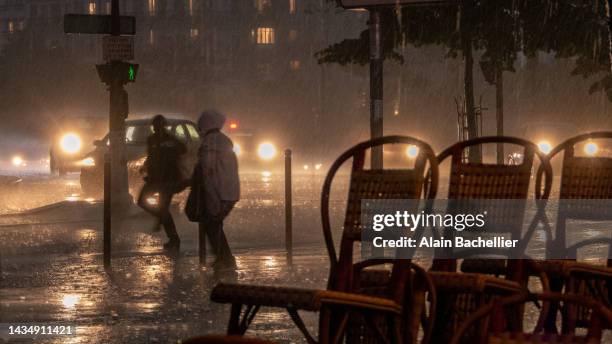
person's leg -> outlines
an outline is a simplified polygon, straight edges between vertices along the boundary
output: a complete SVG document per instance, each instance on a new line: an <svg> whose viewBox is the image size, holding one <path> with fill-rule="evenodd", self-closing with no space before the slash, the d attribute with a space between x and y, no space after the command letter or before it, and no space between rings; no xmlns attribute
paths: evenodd
<svg viewBox="0 0 612 344"><path fill-rule="evenodd" d="M223 230L223 221L216 219L208 218L204 224L205 229L210 241L211 246L216 258L214 263L215 267L235 267L235 259L232 254Z"/></svg>
<svg viewBox="0 0 612 344"><path fill-rule="evenodd" d="M217 235L215 225L215 223L210 219L208 215L204 215L200 223L200 227L208 238L209 243L213 253L218 260L219 254L218 250Z"/></svg>
<svg viewBox="0 0 612 344"><path fill-rule="evenodd" d="M227 240L223 227L223 220L218 221L217 227L219 251L220 256L221 260L235 264L235 259L232 253Z"/></svg>
<svg viewBox="0 0 612 344"><path fill-rule="evenodd" d="M169 244L176 246L180 245L180 239L176 230L176 227L172 216L170 212L170 207L173 194L172 192L165 190L160 190L159 195L159 208L160 220L169 239L168 245Z"/></svg>
<svg viewBox="0 0 612 344"><path fill-rule="evenodd" d="M207 232L206 223L202 221L198 223L199 231L199 256L200 264L205 264L207 252L206 251L206 238Z"/></svg>

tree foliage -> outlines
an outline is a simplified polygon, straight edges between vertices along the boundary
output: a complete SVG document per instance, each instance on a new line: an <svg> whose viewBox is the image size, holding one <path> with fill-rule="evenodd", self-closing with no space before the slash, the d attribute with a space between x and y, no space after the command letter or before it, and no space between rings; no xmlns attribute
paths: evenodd
<svg viewBox="0 0 612 344"><path fill-rule="evenodd" d="M598 76L599 80L592 86L590 92L605 90L612 102L612 77L610 73L610 32L605 0L475 0L472 17L472 46L480 53L480 65L486 80L493 84L496 69L513 72L515 63L519 54L534 58L539 52L552 53L557 57L574 59L576 64L572 74L587 77ZM448 57L455 58L460 51L460 5L428 5L385 9L382 16L383 46L383 57L403 62L399 48L403 42L417 47L424 45L441 45L447 48ZM318 63L368 64L369 30L365 30L356 38L338 42L317 53Z"/></svg>

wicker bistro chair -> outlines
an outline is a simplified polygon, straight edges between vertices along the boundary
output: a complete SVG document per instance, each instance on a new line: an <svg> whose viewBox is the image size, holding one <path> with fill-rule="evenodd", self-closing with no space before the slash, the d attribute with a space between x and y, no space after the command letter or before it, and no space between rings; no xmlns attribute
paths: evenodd
<svg viewBox="0 0 612 344"><path fill-rule="evenodd" d="M475 310L486 305L495 299L523 293L524 289L518 283L486 274L430 271L429 274L436 288L438 299L436 312L436 321L432 338L432 343L441 343L448 342L457 330ZM471 329L462 342L471 343L487 335L489 323L483 322Z"/></svg>
<svg viewBox="0 0 612 344"><path fill-rule="evenodd" d="M570 138L553 149L549 154L550 159L562 153L563 159L562 164L558 211L554 239L548 242L547 254L555 258L566 258L562 260L553 259L538 263L549 276L551 290L558 292L564 291L594 298L608 307L612 307L612 238L593 238L579 241L571 245L567 245L566 224L568 220L608 221L612 220L612 216L605 202L597 202L597 200L612 200L612 158L577 156L575 150L576 146L593 139L612 139L612 132L593 132ZM575 258L578 250L593 245L604 245L608 247L608 254L606 266L597 266L576 262ZM563 315L563 333L573 332L575 328L588 326L586 310L580 306L561 309ZM553 304L545 326L550 332L556 328L554 321L559 304ZM541 183L543 171L538 170L536 184Z"/></svg>
<svg viewBox="0 0 612 344"><path fill-rule="evenodd" d="M552 343L566 344L573 343L601 343L603 328L612 326L612 310L599 302L579 295L545 292L540 294L523 293L508 297L497 299L477 310L463 323L455 334L450 343L455 344L461 343L467 334L481 323L488 321L492 322L489 331L477 341L470 342L480 344L489 343L493 344ZM503 314L503 308L535 301L542 301L546 303L562 303L566 306L578 306L588 310L589 324L586 335L580 336L573 334L559 334L543 333L543 317L540 317L532 333L527 333L509 330L503 319L496 319L494 314Z"/></svg>
<svg viewBox="0 0 612 344"><path fill-rule="evenodd" d="M430 307L435 306L436 299L433 285L426 272L408 259L376 259L354 262L354 248L361 239L361 201L368 199L386 200L409 199L419 199L423 193L424 173L428 163L432 172L432 183L426 194L427 199L434 199L437 190L438 170L435 155L429 145L417 139L401 136L389 136L360 143L342 154L333 164L325 179L321 201L322 227L326 246L330 260L330 269L327 290L317 290L268 286L257 286L233 284L218 284L211 294L212 301L232 304L228 334L244 334L261 306L285 308L309 343L339 343L344 339L350 343L415 343L420 319L425 318L423 342L428 342L433 324L434 313L426 314L425 298L430 297ZM413 168L381 170L364 169L366 150L389 144L399 144L414 145L420 149ZM352 158L352 164L346 212L338 254L333 238L329 211L330 195L332 183L339 169ZM309 334L297 310L320 311L318 340ZM390 271L370 269L374 266L391 263Z"/></svg>
<svg viewBox="0 0 612 344"><path fill-rule="evenodd" d="M535 144L522 139L510 137L483 137L477 139L456 143L438 155L438 164L451 157L451 167L448 192L448 213L477 212L488 210L486 229L486 233L509 233L512 239L519 239L523 241L529 236L521 237L525 208L525 203L512 203L481 202L477 200L527 200L532 167L535 156L539 159L547 178L545 188L535 190L536 199L545 199L549 196L552 179L552 170L546 156L540 153ZM530 260L490 259L477 259L478 252L472 250L460 251L453 248L446 248L436 253L437 257L444 257L434 259L430 273L437 291L438 299L434 332L434 342L448 341L463 320L478 308L495 298L521 292L527 287L528 272L537 268ZM462 158L464 149L488 143L506 143L524 146L524 158L521 165L505 165L464 162ZM517 309L505 315L519 328L523 309ZM510 257L511 253L508 249L491 251L497 256ZM457 258L464 258L461 267L462 273L457 272ZM486 329L482 328L470 334L478 338ZM544 288L547 288L546 276L540 274ZM533 222L527 232L530 233L536 228ZM474 202L465 202L461 200L474 200Z"/></svg>
<svg viewBox="0 0 612 344"><path fill-rule="evenodd" d="M451 213L488 210L486 228L486 233L509 234L511 239L517 239L522 243L527 242L537 223L533 221L525 236L521 238L526 203L483 201L477 200L527 200L533 163L537 156L542 172L545 177L543 185L539 184L535 191L535 200L544 200L549 197L552 184L552 169L546 155L540 152L536 145L529 141L514 137L492 136L455 143L437 156L439 165L448 158L452 159L448 191L449 206L446 212ZM501 143L518 145L524 147L524 157L521 164L515 165L472 163L463 161L463 150L489 143ZM487 273L497 275L505 275L507 279L525 283L527 274L525 270L527 266L523 260L497 260L465 259L460 269L465 272ZM432 270L457 271L457 259L435 259ZM459 252L450 248L444 255L458 256L467 258L472 254L470 250ZM510 255L510 250L490 250L502 256ZM517 256L522 254L515 250L513 254Z"/></svg>

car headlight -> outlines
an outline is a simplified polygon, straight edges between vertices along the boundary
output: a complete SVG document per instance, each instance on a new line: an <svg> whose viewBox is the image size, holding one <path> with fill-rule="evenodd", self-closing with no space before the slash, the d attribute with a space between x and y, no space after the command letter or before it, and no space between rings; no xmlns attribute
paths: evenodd
<svg viewBox="0 0 612 344"><path fill-rule="evenodd" d="M234 143L233 148L234 153L238 156L242 155L241 154L241 151L242 149L240 144L236 143Z"/></svg>
<svg viewBox="0 0 612 344"><path fill-rule="evenodd" d="M259 144L258 150L258 154L261 159L266 160L270 160L274 158L277 154L277 149L272 143L266 142Z"/></svg>
<svg viewBox="0 0 612 344"><path fill-rule="evenodd" d="M20 167L24 165L24 161L22 157L17 155L11 159L12 164L16 167Z"/></svg>
<svg viewBox="0 0 612 344"><path fill-rule="evenodd" d="M68 133L64 135L63 135L60 140L60 146L63 151L68 154L74 154L80 151L80 150L82 146L82 141L80 137L76 134L72 133Z"/></svg>
<svg viewBox="0 0 612 344"><path fill-rule="evenodd" d="M95 159L92 157L88 157L80 161L80 164L81 166L92 167L96 165L95 163Z"/></svg>

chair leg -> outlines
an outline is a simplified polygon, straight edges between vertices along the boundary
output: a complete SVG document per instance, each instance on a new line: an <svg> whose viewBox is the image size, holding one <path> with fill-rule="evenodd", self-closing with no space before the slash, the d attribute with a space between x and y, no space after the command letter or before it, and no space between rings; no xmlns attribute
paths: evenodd
<svg viewBox="0 0 612 344"><path fill-rule="evenodd" d="M295 324L302 333L304 336L308 344L316 344L318 343L312 336L308 331L297 310L298 309L296 309L292 307L288 307L287 310L288 312Z"/></svg>
<svg viewBox="0 0 612 344"><path fill-rule="evenodd" d="M242 332L242 334L244 334L257 313L260 307L259 305L248 305L245 311L241 322L240 323L240 328Z"/></svg>
<svg viewBox="0 0 612 344"><path fill-rule="evenodd" d="M373 315L368 312L363 312L365 313L362 313L365 320L370 329L374 331L374 333L378 336L379 340L386 344L391 344L391 340L385 335L385 331L383 331L373 318L372 316ZM389 329L389 333L394 334L393 329ZM393 326L393 322L392 322L387 326Z"/></svg>
<svg viewBox="0 0 612 344"><path fill-rule="evenodd" d="M231 309L230 318L228 326L227 333L229 335L243 335L244 333L245 332L240 333L240 318L242 306L242 304L232 304Z"/></svg>
<svg viewBox="0 0 612 344"><path fill-rule="evenodd" d="M243 315L242 308L242 304L232 304L229 323L227 333L229 335L237 335L242 336L247 330L258 311L261 306L255 305L247 305Z"/></svg>

